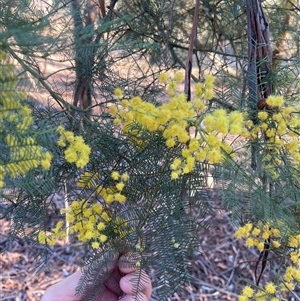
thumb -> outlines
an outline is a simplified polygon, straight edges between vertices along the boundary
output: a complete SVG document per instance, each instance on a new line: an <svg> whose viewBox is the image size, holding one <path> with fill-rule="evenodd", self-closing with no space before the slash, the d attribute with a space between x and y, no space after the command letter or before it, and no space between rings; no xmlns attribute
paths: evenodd
<svg viewBox="0 0 300 301"><path fill-rule="evenodd" d="M150 278L146 272L142 270L137 270L133 272L128 274L121 278L120 283L120 287L123 292L128 296L133 296L135 300L147 300L150 298L152 291L152 286Z"/></svg>

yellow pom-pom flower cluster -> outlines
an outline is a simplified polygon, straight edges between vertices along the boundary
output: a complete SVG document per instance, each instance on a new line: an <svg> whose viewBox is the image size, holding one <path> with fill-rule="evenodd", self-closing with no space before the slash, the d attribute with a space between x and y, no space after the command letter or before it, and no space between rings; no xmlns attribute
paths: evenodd
<svg viewBox="0 0 300 301"><path fill-rule="evenodd" d="M1 90L0 93L0 137L3 147L2 154L6 153L5 148L9 154L4 160L1 160L0 171L0 188L4 187L5 177L9 176L13 178L24 175L31 170L40 166L47 170L50 168L52 156L39 145L34 137L32 137L31 127L33 123L33 118L31 115L31 109L25 105L26 94L22 92L16 93L16 87L17 81L14 72L14 67L11 65L6 65L1 62L0 81ZM5 55L2 51L0 54L0 60L5 59Z"/></svg>
<svg viewBox="0 0 300 301"><path fill-rule="evenodd" d="M116 171L111 172L111 178L117 183L113 186L107 187L103 187L102 185L98 185L98 181L100 178L100 174L93 174L89 172L85 172L80 178L77 183L78 187L91 189L97 192L97 193L108 205L114 202L124 203L126 200L126 196L122 193L125 186L125 182L129 179L128 173L120 174Z"/></svg>
<svg viewBox="0 0 300 301"><path fill-rule="evenodd" d="M88 189L94 191L97 195L101 197L100 202L92 203L85 199L73 201L67 209L63 209L60 211L66 215L66 219L69 226L69 233L77 237L80 242L89 242L92 248L98 248L102 244L106 242L108 238L108 233L121 238L125 237L127 234L133 231L133 229L127 229L128 222L120 218L112 219L107 209L112 202L124 203L126 198L122 191L124 189L125 183L129 178L128 173L120 174L116 171L111 172L111 178L116 182L115 186L106 188L98 184L101 178L99 173L84 172L78 180L77 185L79 188ZM54 245L57 239L66 237L66 233L62 228L61 222L59 222L49 235L44 231L40 231L38 234L38 241L43 244Z"/></svg>
<svg viewBox="0 0 300 301"><path fill-rule="evenodd" d="M225 141L226 135L230 134L237 135L248 135L243 114L237 111L229 113L222 109L215 110L213 114L203 113L206 108L205 102L213 97L214 77L210 75L206 77L204 84L200 83L196 84L195 93L195 98L192 102L187 101L185 93L176 93L177 85L182 81L183 77L179 72L171 80L166 74L162 74L159 78L162 83L168 83L168 91L171 98L169 102L156 106L154 104L144 101L139 97L135 97L129 100L121 100L117 106L111 106L109 111L116 125L122 124L124 133L132 137L135 133L131 126L133 122L138 123L142 128L151 133L161 132L167 147L171 148L179 146L182 148L182 152L181 157L175 159L171 165L171 178L176 180L180 175L192 172L197 161L201 162L206 161L210 163L219 163L225 160L225 154L232 154L232 147ZM138 146L142 146L145 141L138 139L143 136L137 131L134 141ZM192 127L196 128L195 138L191 136L190 129Z"/></svg>
<svg viewBox="0 0 300 301"><path fill-rule="evenodd" d="M272 245L268 247L270 248L272 247L276 249L280 247L281 245L279 238L280 238L281 234L279 229L271 226L269 223L258 222L256 226L251 223L247 223L247 224L239 228L235 233L236 238L241 239L241 238L245 239L245 243L247 247L255 247L261 252L264 250L266 241L270 240Z"/></svg>
<svg viewBox="0 0 300 301"><path fill-rule="evenodd" d="M80 241L85 242L89 241L93 247L98 247L100 243L104 243L107 239L107 235L102 232L106 228L107 224L111 219L108 213L104 210L102 205L98 203L90 204L87 200L83 199L84 200L76 200L72 202L70 206L66 209L62 209L62 213L65 213L67 221L70 223L69 233L77 236Z"/></svg>
<svg viewBox="0 0 300 301"><path fill-rule="evenodd" d="M84 141L83 137L81 136L75 136L73 132L65 130L61 125L57 129L60 135L60 137L58 141L58 145L66 149L64 151L64 156L67 162L71 163L75 163L75 164L78 168L82 168L86 166L89 161L89 157L90 155L91 149Z"/></svg>
<svg viewBox="0 0 300 301"><path fill-rule="evenodd" d="M64 225L62 221L59 221L56 225L54 229L52 229L52 233L48 233L48 232L42 230L38 232L37 239L38 237L38 242L42 244L46 244L50 246L52 246L55 244L58 239L63 238L66 236L66 233L64 229Z"/></svg>
<svg viewBox="0 0 300 301"><path fill-rule="evenodd" d="M205 88L204 95L205 99L210 100L213 98L214 94L214 92L213 91L215 78L211 75L207 75L205 79Z"/></svg>
<svg viewBox="0 0 300 301"><path fill-rule="evenodd" d="M274 107L282 107L284 103L284 98L282 96L276 95L271 95L267 98L266 102L269 106Z"/></svg>
<svg viewBox="0 0 300 301"><path fill-rule="evenodd" d="M107 224L111 219L108 213L104 209L102 205L98 203L91 204L85 199L81 200L74 200L67 209L61 209L61 213L66 214L66 219L69 224L69 233L75 235L79 241L84 242L89 242L93 248L98 248L100 244L105 242L107 240L107 236L102 232L106 229ZM54 245L58 238L66 238L66 231L62 229L63 223L62 221L59 221L54 229L48 234L44 231L40 231L38 234L38 241L42 244Z"/></svg>
<svg viewBox="0 0 300 301"><path fill-rule="evenodd" d="M300 127L300 121L295 112L300 111L295 107L290 106L286 107L283 107L284 103L284 98L281 96L270 95L266 100L267 104L271 106L272 110L263 110L257 113L258 121L257 125L253 126L250 134L250 138L255 139L264 137L267 147L265 150L263 159L265 172L273 179L275 180L279 177L280 171L280 167L286 164L282 160L283 155L286 161L290 159L295 163L300 164L300 143L299 139Z"/></svg>
<svg viewBox="0 0 300 301"><path fill-rule="evenodd" d="M262 290L255 292L254 291L250 286L246 286L243 290L242 294L238 297L238 301L248 301L252 300L259 301L279 301L282 299L277 298L275 294L277 288L275 284L271 282L270 282L266 284Z"/></svg>
<svg viewBox="0 0 300 301"><path fill-rule="evenodd" d="M266 247L268 251L280 248L287 251L282 256L283 264L281 265L281 271L278 271L275 281L267 283L264 287L255 291L252 287L246 286L239 297L239 301L258 300L281 300L280 298L283 292L292 291L300 284L300 234L282 234L280 230L269 223L258 222L256 225L249 223L237 229L235 236L239 239L245 239L245 245L248 247L256 247L261 253Z"/></svg>

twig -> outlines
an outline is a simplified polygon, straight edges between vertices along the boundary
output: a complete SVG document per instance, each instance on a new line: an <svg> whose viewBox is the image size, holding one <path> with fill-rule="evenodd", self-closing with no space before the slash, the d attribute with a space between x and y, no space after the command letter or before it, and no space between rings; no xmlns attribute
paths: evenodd
<svg viewBox="0 0 300 301"><path fill-rule="evenodd" d="M52 90L50 86L46 83L45 78L41 76L38 72L26 64L24 62L15 52L10 46L6 46L8 51L17 62L21 65L24 70L28 72L36 78L49 93L55 100L64 111L66 107L69 111L71 108L73 106L66 101L60 96Z"/></svg>
<svg viewBox="0 0 300 301"><path fill-rule="evenodd" d="M187 100L190 101L191 99L191 81L192 61L193 51L196 38L197 34L197 30L199 15L200 4L200 0L197 0L194 14L193 25L191 34L190 39L189 49L185 67L185 77L184 88L184 92L187 96Z"/></svg>
<svg viewBox="0 0 300 301"><path fill-rule="evenodd" d="M237 298L238 298L238 295L236 294L219 287L213 285L209 283L199 280L198 278L192 277L192 278L197 284L209 287L215 290L231 296L233 296Z"/></svg>
<svg viewBox="0 0 300 301"><path fill-rule="evenodd" d="M64 182L64 203L66 212L68 211L68 206L69 208L68 201L68 193L67 189L66 180ZM69 223L67 218L68 214L66 213L65 215L66 231L66 243L69 244Z"/></svg>

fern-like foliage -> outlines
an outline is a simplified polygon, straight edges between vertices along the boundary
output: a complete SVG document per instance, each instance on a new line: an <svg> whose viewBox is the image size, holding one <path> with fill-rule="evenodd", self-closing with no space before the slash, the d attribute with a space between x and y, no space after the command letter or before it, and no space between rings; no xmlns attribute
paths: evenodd
<svg viewBox="0 0 300 301"><path fill-rule="evenodd" d="M102 270L103 260L109 254L108 250L116 250L119 254L130 253L140 253L140 259L136 262L147 270L150 266L155 272L159 294L163 299L172 294L179 284L185 282L188 278L187 263L194 249L198 244L197 227L201 220L194 217L191 211L191 200L188 194L190 179L195 177L204 180L204 176L197 171L193 174L176 181L170 181L170 163L174 157L179 155L180 150L166 149L165 143L162 137L150 136L144 137L147 142L145 147L134 147L129 141L119 137L114 138L112 134L96 123L91 123L88 132L93 133L87 141L93 149L97 149L91 159L88 169L92 174L100 173L100 177L90 189L77 190L69 193L69 197L93 200L97 185L108 186L113 181L110 177L111 170L129 174L129 180L126 184L125 193L127 200L124 205L114 205L109 208L113 220L119 219L125 222L119 231L114 225L107 236L112 238L109 243L110 249L106 246L96 252L96 257L90 260L86 270L87 274L82 281L83 289L94 278L94 274ZM203 215L208 212L202 205ZM104 277L102 274L95 278L99 280ZM68 191L72 191L72 187L69 187ZM92 300L91 296L86 300Z"/></svg>

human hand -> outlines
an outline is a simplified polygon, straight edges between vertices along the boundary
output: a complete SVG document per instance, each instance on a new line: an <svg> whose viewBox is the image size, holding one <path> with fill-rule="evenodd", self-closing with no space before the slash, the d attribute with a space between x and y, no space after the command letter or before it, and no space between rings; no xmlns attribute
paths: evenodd
<svg viewBox="0 0 300 301"><path fill-rule="evenodd" d="M123 255L118 262L116 267L113 268L110 275L103 285L105 285L105 289L102 294L100 300L105 301L115 301L119 300L124 301L132 301L137 300L137 293L139 301L148 301L152 291L152 285L149 276L144 271L140 271L138 267L128 264L128 262ZM78 271L61 281L48 288L41 300L42 301L80 301L82 300L80 296L76 295L76 291L79 281L82 276L82 272ZM115 286L116 280L119 281L119 285ZM138 281L138 277L140 277L140 281ZM137 288L137 282L139 283Z"/></svg>

